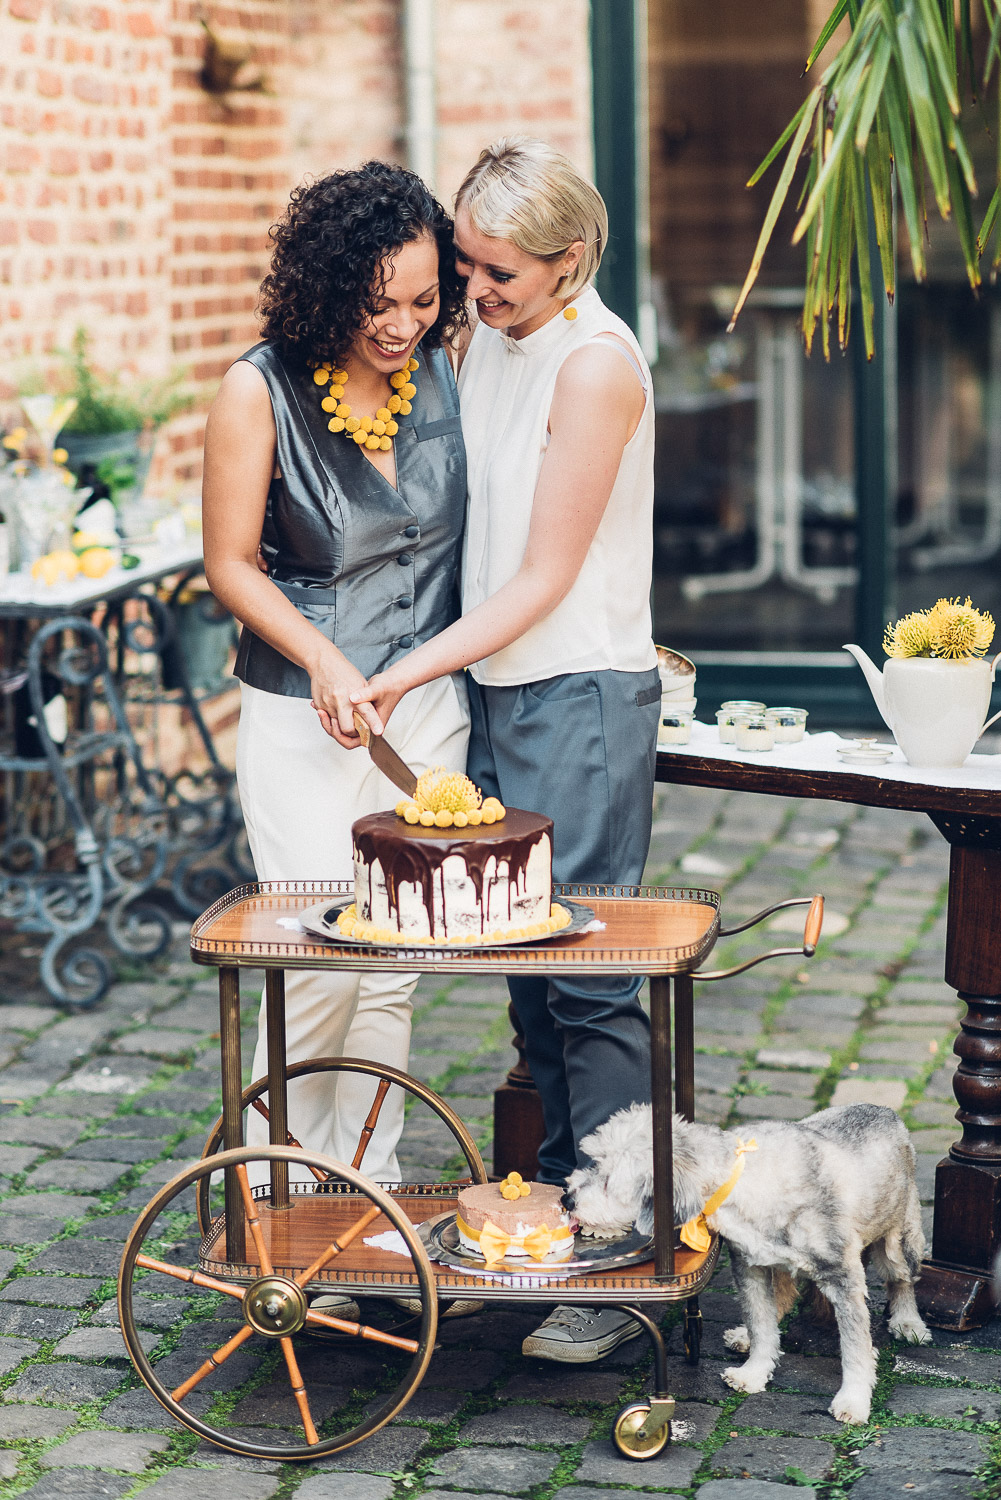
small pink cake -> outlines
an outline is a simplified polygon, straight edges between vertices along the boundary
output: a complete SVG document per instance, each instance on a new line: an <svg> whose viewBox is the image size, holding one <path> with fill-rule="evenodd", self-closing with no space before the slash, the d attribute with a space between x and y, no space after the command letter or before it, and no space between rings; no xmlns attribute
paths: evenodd
<svg viewBox="0 0 1001 1500"><path fill-rule="evenodd" d="M552 1262L570 1258L573 1253L575 1224L563 1205L563 1190L557 1185L524 1183L518 1173L513 1173L502 1183L481 1184L462 1189L458 1194L457 1227L462 1248L468 1254L483 1258L488 1267L504 1258Z"/></svg>

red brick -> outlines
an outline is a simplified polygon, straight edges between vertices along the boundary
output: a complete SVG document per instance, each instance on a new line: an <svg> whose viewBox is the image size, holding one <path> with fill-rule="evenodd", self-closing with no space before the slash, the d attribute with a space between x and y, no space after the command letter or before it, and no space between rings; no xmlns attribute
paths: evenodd
<svg viewBox="0 0 1001 1500"><path fill-rule="evenodd" d="M129 14L126 19L129 34L136 38L152 38L159 35L159 29L152 14L146 11Z"/></svg>
<svg viewBox="0 0 1001 1500"><path fill-rule="evenodd" d="M49 154L49 165L50 171L59 176L74 175L79 171L80 163L79 153L67 148L55 148Z"/></svg>
<svg viewBox="0 0 1001 1500"><path fill-rule="evenodd" d="M16 19L32 22L37 21L41 16L43 7L42 0L9 0L9 14Z"/></svg>
<svg viewBox="0 0 1001 1500"><path fill-rule="evenodd" d="M0 220L0 245L16 245L19 241L19 223L15 220Z"/></svg>
<svg viewBox="0 0 1001 1500"><path fill-rule="evenodd" d="M57 230L56 225L46 220L29 220L26 226L28 238L39 244L51 244L55 242L57 237Z"/></svg>
<svg viewBox="0 0 1001 1500"><path fill-rule="evenodd" d="M48 69L39 69L36 80L36 91L41 97L56 98L63 94L63 80L59 73Z"/></svg>

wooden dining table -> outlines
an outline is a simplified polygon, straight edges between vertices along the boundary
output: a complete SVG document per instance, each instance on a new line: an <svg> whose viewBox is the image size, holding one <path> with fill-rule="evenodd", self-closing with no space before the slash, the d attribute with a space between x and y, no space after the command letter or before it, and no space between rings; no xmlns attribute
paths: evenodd
<svg viewBox="0 0 1001 1500"><path fill-rule="evenodd" d="M953 1048L959 1060L953 1082L962 1134L936 1169L932 1247L916 1291L925 1320L943 1329L964 1330L981 1326L995 1314L991 1272L1001 1248L1001 756L973 756L957 771L917 770L906 765L898 750L885 766L859 766L837 760L834 735L811 736L801 745L783 745L759 755L719 744L717 730L695 724L691 744L658 750L656 777L659 782L734 790L764 795L827 800L926 813L951 848L944 978L967 1006Z"/></svg>

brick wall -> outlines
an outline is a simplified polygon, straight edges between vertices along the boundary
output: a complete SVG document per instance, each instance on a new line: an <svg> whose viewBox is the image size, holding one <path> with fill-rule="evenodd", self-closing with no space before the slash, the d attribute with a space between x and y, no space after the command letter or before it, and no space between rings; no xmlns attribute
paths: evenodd
<svg viewBox="0 0 1001 1500"><path fill-rule="evenodd" d="M212 27L224 37L249 42L271 92L232 94L227 109L198 85L205 40L195 0L0 0L0 382L0 397L9 396L20 360L42 366L82 322L92 331L98 360L156 375L181 362L200 394L199 405L161 435L153 481L163 491L197 484L204 409L232 359L254 341L256 289L267 265L267 230L301 177L375 156L401 157L403 120L398 0L248 0L210 5ZM439 192L447 202L480 147L496 135L520 130L543 135L589 167L590 107L586 0L537 0L533 5L485 0L438 0Z"/></svg>

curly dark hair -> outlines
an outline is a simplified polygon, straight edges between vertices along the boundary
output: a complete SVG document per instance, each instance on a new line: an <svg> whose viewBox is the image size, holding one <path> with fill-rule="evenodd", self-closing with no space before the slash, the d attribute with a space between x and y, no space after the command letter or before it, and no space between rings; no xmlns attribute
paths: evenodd
<svg viewBox="0 0 1001 1500"><path fill-rule="evenodd" d="M353 169L338 171L294 188L285 215L269 231L274 247L270 271L261 285L259 305L262 337L275 343L283 357L294 362L338 363L346 354L354 337L382 290L378 275L381 259L429 233L436 240L439 253L440 307L438 319L423 337L425 346L436 347L467 323L465 285L455 270L452 220L419 177L403 167L375 160Z"/></svg>

